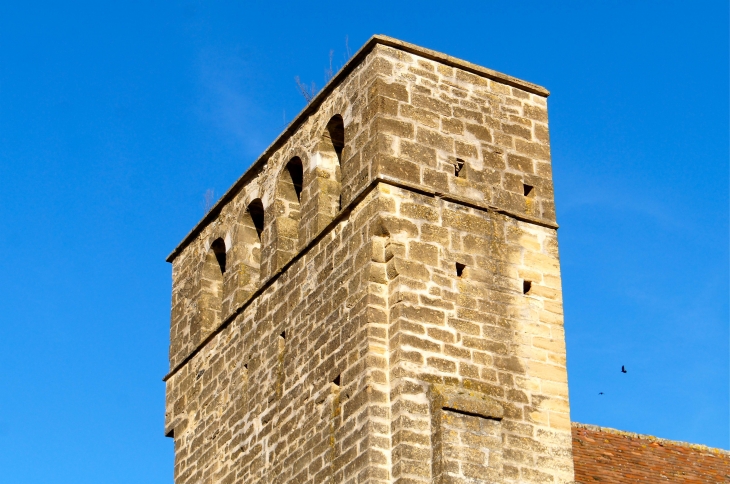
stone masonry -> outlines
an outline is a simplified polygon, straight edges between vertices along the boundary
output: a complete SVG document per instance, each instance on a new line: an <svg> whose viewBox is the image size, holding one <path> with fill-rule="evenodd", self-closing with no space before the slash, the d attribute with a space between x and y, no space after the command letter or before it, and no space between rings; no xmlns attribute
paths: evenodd
<svg viewBox="0 0 730 484"><path fill-rule="evenodd" d="M375 36L366 43L168 257L173 269L170 366L166 380L165 434L175 439L175 483L566 483L574 481L560 277L546 105L546 89L451 57L387 37Z"/></svg>

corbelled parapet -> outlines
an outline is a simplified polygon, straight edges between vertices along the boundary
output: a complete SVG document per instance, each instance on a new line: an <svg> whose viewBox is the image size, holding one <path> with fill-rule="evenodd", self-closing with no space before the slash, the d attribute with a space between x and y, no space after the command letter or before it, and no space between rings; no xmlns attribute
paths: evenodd
<svg viewBox="0 0 730 484"><path fill-rule="evenodd" d="M378 35L367 42L168 257L173 267L170 369L167 381L166 434L175 438L175 483L220 482L374 483L487 482L571 482L573 476L561 290L551 172L545 89L464 61Z"/></svg>

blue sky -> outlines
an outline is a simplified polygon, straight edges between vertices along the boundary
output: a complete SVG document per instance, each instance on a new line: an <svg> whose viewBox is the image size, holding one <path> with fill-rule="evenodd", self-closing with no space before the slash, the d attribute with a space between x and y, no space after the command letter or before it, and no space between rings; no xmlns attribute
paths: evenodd
<svg viewBox="0 0 730 484"><path fill-rule="evenodd" d="M727 2L391 2L272 2L258 7L236 2L4 2L0 7L0 286L0 468L6 483L172 483L173 443L162 436L171 280L165 257L202 215L205 190L222 194L304 106L293 77L322 86L330 49L336 68L345 58L345 38L354 52L375 32L395 36L550 88L549 107L564 292L572 416L574 420L729 449L728 214L728 11Z"/></svg>

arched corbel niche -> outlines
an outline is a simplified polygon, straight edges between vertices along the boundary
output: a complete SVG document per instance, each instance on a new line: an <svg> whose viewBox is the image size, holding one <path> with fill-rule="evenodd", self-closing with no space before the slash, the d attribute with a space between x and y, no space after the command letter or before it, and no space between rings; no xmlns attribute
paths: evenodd
<svg viewBox="0 0 730 484"><path fill-rule="evenodd" d="M337 114L330 119L320 135L314 150L311 161L312 172L311 183L308 187L310 191L308 198L309 202L306 212L307 216L305 222L305 239L310 240L324 229L331 222L341 209L341 167L345 145L345 132L343 119L341 115Z"/></svg>
<svg viewBox="0 0 730 484"><path fill-rule="evenodd" d="M220 325L223 294L223 286L224 278L227 268L227 257L226 244L222 238L217 238L211 244L202 263L202 268L200 272L197 319L196 323L192 329L191 339L195 342L201 341L216 328Z"/></svg>
<svg viewBox="0 0 730 484"><path fill-rule="evenodd" d="M261 250L261 239L264 228L264 209L261 199L257 198L250 202L240 216L234 246L237 256L236 277L236 293L233 299L234 304L231 310L235 310L242 304L256 291L260 284Z"/></svg>
<svg viewBox="0 0 730 484"><path fill-rule="evenodd" d="M270 229L265 239L266 243L262 264L262 274L264 278L270 276L293 258L299 247L299 225L301 217L301 202L303 183L303 165L300 157L294 157L285 164L277 178L274 201L267 211L267 220L270 215L271 220Z"/></svg>

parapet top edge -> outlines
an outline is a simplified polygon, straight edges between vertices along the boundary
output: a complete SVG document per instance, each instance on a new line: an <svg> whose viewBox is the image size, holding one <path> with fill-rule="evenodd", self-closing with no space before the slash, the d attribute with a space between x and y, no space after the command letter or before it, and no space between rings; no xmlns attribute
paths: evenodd
<svg viewBox="0 0 730 484"><path fill-rule="evenodd" d="M304 122L309 115L315 112L326 98L367 55L378 44L388 46L476 74L526 91L541 96L548 97L550 93L543 87L436 51L380 34L375 34L358 50L289 124L284 130L219 199L210 210L188 233L166 258L167 262L171 263L194 238L212 221L218 216L224 206L235 197L238 192L248 181L256 176L270 158Z"/></svg>
<svg viewBox="0 0 730 484"><path fill-rule="evenodd" d="M385 45L432 60L476 74L498 81L501 83L513 86L534 94L546 97L550 95L549 90L541 86L464 60L436 51L390 37L383 35L375 34L368 42L366 46L372 43Z"/></svg>

